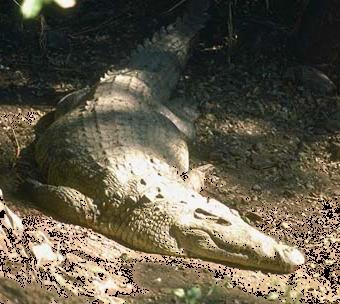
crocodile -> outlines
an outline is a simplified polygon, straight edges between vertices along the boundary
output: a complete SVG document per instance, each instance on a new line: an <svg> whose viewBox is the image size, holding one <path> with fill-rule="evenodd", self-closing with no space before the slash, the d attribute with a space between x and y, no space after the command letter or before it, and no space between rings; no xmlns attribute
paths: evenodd
<svg viewBox="0 0 340 304"><path fill-rule="evenodd" d="M208 17L209 0L195 0L189 2L187 12L173 24L157 32L151 40L147 39L130 55L122 69L110 69L94 87L80 90L65 96L58 104L54 114L53 122L37 137L34 156L43 180L27 179L30 195L37 205L65 221L87 227L129 247L144 252L172 256L195 258L235 267L281 273L292 272L304 263L304 255L296 248L277 241L245 222L236 210L231 209L218 200L201 195L198 190L203 185L202 170L189 170L188 141L194 137L193 115L189 115L179 101L171 101L171 94L187 61L193 39L203 27ZM189 180L196 180L195 188Z"/></svg>

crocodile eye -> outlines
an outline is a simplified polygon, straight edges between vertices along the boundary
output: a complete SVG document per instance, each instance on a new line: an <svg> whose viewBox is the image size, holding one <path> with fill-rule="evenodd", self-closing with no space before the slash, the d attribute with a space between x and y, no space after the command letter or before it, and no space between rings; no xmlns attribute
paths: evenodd
<svg viewBox="0 0 340 304"><path fill-rule="evenodd" d="M199 208L195 210L194 215L195 218L204 220L211 221L217 224L222 225L230 226L231 224L230 222L224 219L209 212L200 208Z"/></svg>
<svg viewBox="0 0 340 304"><path fill-rule="evenodd" d="M229 226L232 224L230 222L222 218L218 218L218 221L217 219L216 223L222 225Z"/></svg>

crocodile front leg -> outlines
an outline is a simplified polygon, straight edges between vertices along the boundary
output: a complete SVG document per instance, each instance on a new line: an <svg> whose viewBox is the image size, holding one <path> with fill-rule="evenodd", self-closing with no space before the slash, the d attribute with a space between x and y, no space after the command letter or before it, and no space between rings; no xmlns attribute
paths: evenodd
<svg viewBox="0 0 340 304"><path fill-rule="evenodd" d="M89 97L91 93L91 89L88 85L86 87L76 91L70 93L65 96L58 102L55 114L55 119L57 119L61 116L70 111L78 106L82 103L86 101L87 97Z"/></svg>
<svg viewBox="0 0 340 304"><path fill-rule="evenodd" d="M184 98L176 98L166 102L165 104L161 104L157 105L156 111L157 111L164 116L170 120L185 137L187 140L192 141L195 139L196 133L194 122L198 118L200 114L198 110L198 104L191 99L187 100Z"/></svg>
<svg viewBox="0 0 340 304"><path fill-rule="evenodd" d="M148 187L149 181L144 181L145 189L136 197L123 197L120 205L108 204L94 204L92 200L82 194L78 191L68 187L45 185L35 181L30 181L32 188L31 193L40 206L73 223L89 227L96 231L135 249L147 252L169 255L193 257L239 267L282 273L294 271L298 266L304 264L304 255L295 248L283 244L266 235L244 222L237 212L212 199L206 199L183 185L163 179L157 175L158 187Z"/></svg>
<svg viewBox="0 0 340 304"><path fill-rule="evenodd" d="M207 164L192 169L187 172L187 173L182 175L182 177L184 181L188 186L189 187L195 191L198 192L202 191L205 187L205 183L207 175L209 174L214 167L212 164Z"/></svg>
<svg viewBox="0 0 340 304"><path fill-rule="evenodd" d="M89 226L96 221L98 214L97 206L93 202L91 198L87 197L80 192L72 188L63 186L56 186L43 184L35 180L29 179L26 182L26 186L27 190L39 207L72 223L85 226Z"/></svg>
<svg viewBox="0 0 340 304"><path fill-rule="evenodd" d="M195 128L193 122L186 120L175 114L167 107L161 104L157 105L157 112L158 112L170 120L185 137L187 139L190 141L194 140L195 136Z"/></svg>

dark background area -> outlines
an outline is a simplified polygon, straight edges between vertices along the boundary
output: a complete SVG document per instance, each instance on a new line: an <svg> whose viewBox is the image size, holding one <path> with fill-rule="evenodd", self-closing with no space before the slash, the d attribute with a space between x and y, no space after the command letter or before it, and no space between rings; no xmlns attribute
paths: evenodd
<svg viewBox="0 0 340 304"><path fill-rule="evenodd" d="M96 58L96 62L91 62L91 55L100 52L99 60L108 62L114 62L112 50L99 51L105 39L100 40L99 36L109 35L118 39L129 39L129 34L126 30L126 24L131 24L131 30L138 28L139 37L133 41L126 41L127 49L131 49L148 34L152 32L162 24L168 24L176 17L181 15L185 5L182 1L176 0L161 1L149 0L141 1L79 0L74 8L64 10L52 4L44 7L40 16L28 21L23 21L17 4L12 1L2 1L2 11L0 17L1 34L0 39L2 56L1 64L7 66L20 63L10 55L21 49L25 55L21 60L21 64L32 64L36 70L49 69L51 53L59 53L69 69L74 67L76 76L86 62L87 81L94 81L97 75L88 72L92 70L98 71L102 63ZM204 39L214 45L218 44L223 47L223 51L229 56L231 48L236 49L240 45L246 44L250 51L256 52L260 49L267 52L278 47L287 47L287 55L296 57L297 62L307 64L328 64L333 69L338 69L340 18L340 5L338 1L327 0L321 1L316 0L236 1L214 1L211 11L212 19L209 26L204 35ZM84 51L82 62L68 62L71 53ZM86 54L90 48L93 54Z"/></svg>

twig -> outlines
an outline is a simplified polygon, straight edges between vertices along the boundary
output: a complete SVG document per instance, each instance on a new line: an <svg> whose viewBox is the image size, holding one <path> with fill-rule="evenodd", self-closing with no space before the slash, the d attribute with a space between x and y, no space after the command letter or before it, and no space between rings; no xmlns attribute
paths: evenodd
<svg viewBox="0 0 340 304"><path fill-rule="evenodd" d="M228 45L227 60L229 65L231 64L231 60L232 48L234 43L234 39L233 18L233 0L229 0L228 7L228 24L227 22L228 30L228 37L229 41Z"/></svg>
<svg viewBox="0 0 340 304"><path fill-rule="evenodd" d="M16 158L18 158L20 154L21 150L17 137L14 130L12 126L10 124L10 127L12 131L13 136L15 143L16 147L15 145L16 151Z"/></svg>
<svg viewBox="0 0 340 304"><path fill-rule="evenodd" d="M22 5L16 1L17 0L12 0L16 5L20 7Z"/></svg>
<svg viewBox="0 0 340 304"><path fill-rule="evenodd" d="M166 11L161 14L162 15L167 14L171 12L181 5L188 0L181 0L172 7Z"/></svg>

